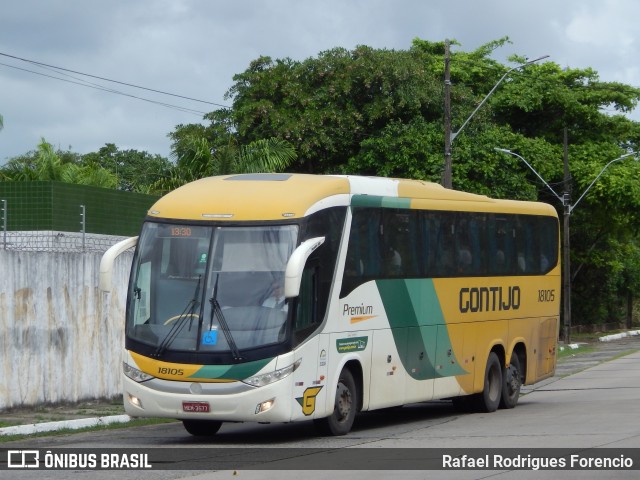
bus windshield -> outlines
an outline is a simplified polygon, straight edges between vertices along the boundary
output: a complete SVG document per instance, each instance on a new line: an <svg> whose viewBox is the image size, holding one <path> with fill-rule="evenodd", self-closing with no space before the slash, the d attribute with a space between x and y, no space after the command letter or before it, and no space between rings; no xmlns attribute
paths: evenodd
<svg viewBox="0 0 640 480"><path fill-rule="evenodd" d="M240 351L284 342L287 331L288 304L283 297L284 273L287 262L297 243L298 229L297 225L227 227L223 226L194 226L146 222L142 230L134 263L128 302L126 334L128 338L150 346L157 357L168 351L179 351L213 353L231 353L236 359L240 359Z"/></svg>

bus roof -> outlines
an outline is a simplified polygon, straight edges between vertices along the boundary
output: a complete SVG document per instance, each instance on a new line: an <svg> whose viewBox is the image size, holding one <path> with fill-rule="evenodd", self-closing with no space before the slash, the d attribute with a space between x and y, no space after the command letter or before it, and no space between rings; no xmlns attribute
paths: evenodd
<svg viewBox="0 0 640 480"><path fill-rule="evenodd" d="M555 216L556 212L551 206L541 203L491 199L486 196L446 189L439 185L427 181L356 176L292 174L281 173L268 174L259 173L220 176L204 178L185 185L165 195L154 204L149 211L149 216L155 218L196 220L261 221L304 217L315 211L331 206L346 205L377 205L402 208L520 213Z"/></svg>

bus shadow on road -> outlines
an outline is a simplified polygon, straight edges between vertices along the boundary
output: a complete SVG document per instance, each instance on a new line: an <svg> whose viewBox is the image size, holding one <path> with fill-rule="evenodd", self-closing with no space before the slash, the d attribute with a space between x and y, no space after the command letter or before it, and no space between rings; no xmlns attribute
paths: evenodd
<svg viewBox="0 0 640 480"><path fill-rule="evenodd" d="M311 421L283 424L225 423L216 435L209 437L195 437L190 435L185 431L183 437L179 439L173 438L169 441L189 445L211 445L273 446L300 441L327 438L319 435ZM378 429L402 427L410 424L416 428L423 428L432 423L436 423L459 416L462 413L455 409L450 401L434 401L389 408L367 412L363 412L357 417L351 432L344 437L334 437L347 439L360 437Z"/></svg>

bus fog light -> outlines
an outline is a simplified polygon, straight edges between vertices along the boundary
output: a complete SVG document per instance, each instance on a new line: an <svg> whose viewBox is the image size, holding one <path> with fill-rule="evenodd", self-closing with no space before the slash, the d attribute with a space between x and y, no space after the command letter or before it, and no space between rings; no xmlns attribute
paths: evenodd
<svg viewBox="0 0 640 480"><path fill-rule="evenodd" d="M141 409L143 409L143 407L142 402L140 398L131 394L128 394L128 399L130 404Z"/></svg>
<svg viewBox="0 0 640 480"><path fill-rule="evenodd" d="M271 399L263 402L257 405L255 412L255 414L257 414L265 412L271 409L275 403L275 399Z"/></svg>

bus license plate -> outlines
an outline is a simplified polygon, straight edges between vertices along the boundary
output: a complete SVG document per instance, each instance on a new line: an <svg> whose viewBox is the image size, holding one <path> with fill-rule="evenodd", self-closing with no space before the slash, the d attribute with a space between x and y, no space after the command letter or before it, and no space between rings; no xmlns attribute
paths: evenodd
<svg viewBox="0 0 640 480"><path fill-rule="evenodd" d="M188 401L183 401L182 403L183 411L190 413L206 413L210 412L210 406L208 402Z"/></svg>

